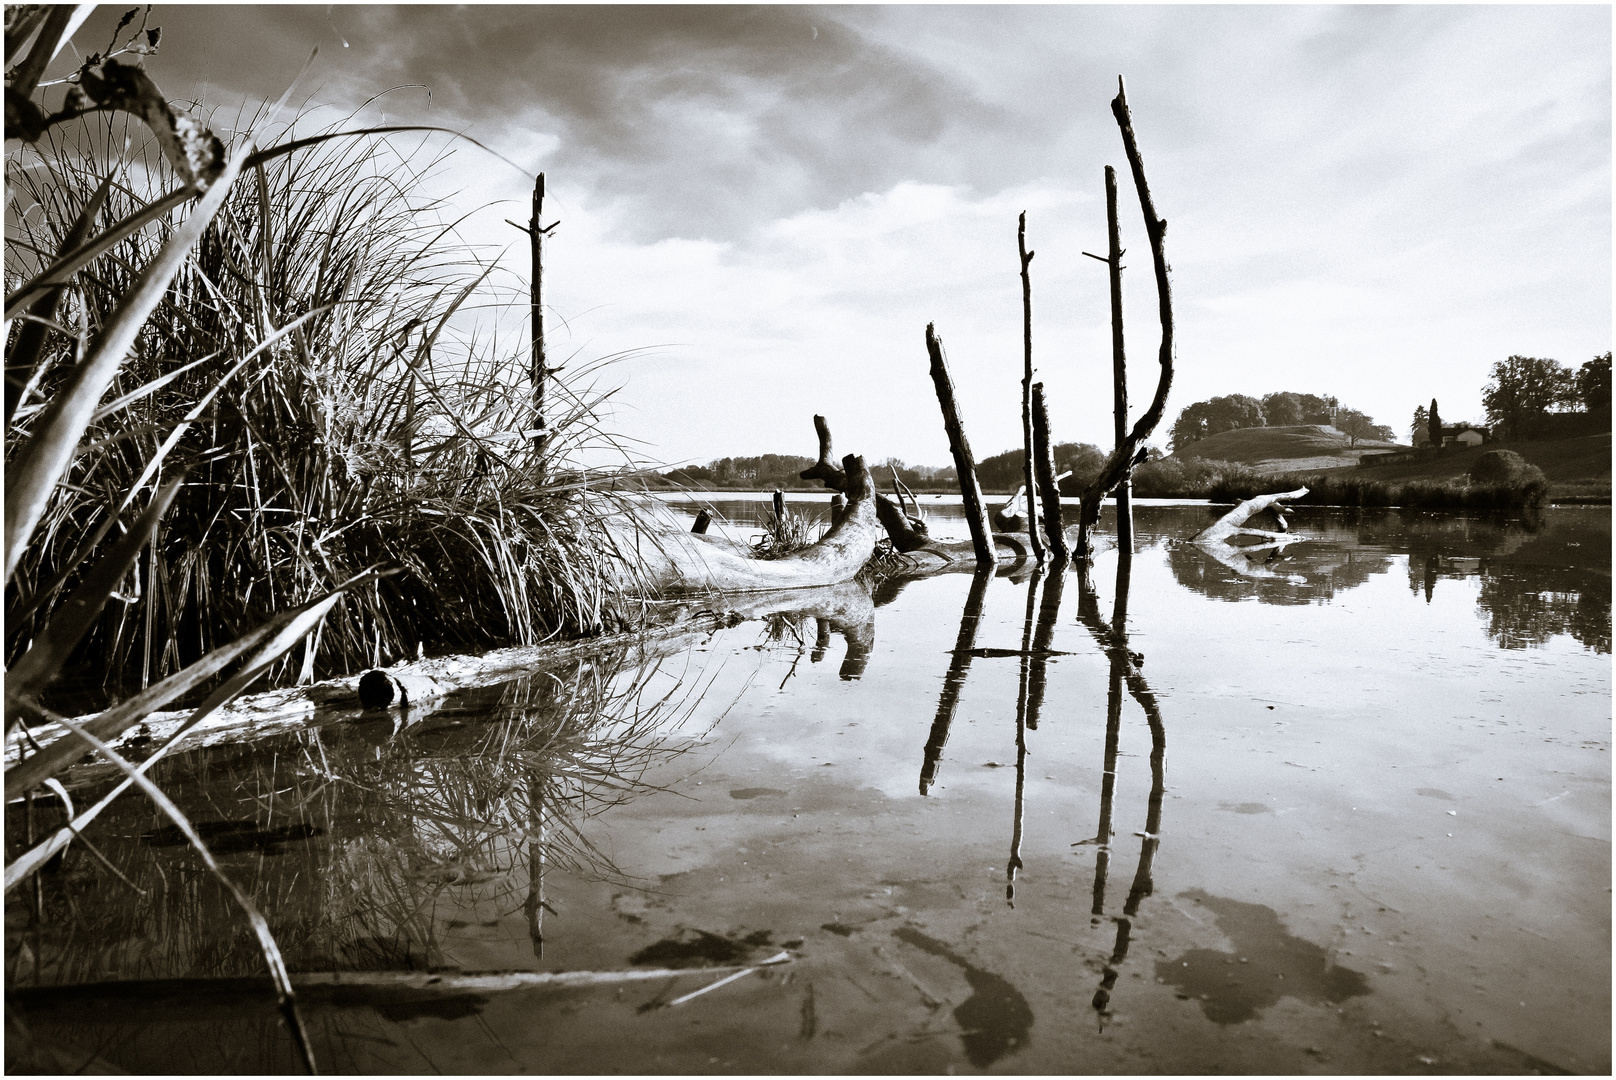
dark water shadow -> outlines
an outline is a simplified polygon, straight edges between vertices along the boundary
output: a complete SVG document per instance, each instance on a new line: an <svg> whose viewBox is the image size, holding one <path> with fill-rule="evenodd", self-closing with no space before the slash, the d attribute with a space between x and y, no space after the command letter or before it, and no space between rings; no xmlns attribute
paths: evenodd
<svg viewBox="0 0 1616 1080"><path fill-rule="evenodd" d="M961 1031L961 1038L968 1061L979 1068L988 1066L1025 1045L1035 1016L1025 998L1009 981L994 973L978 968L948 946L914 928L905 926L892 931L898 939L929 954L939 957L960 968L973 993L951 1012Z"/></svg>
<svg viewBox="0 0 1616 1080"><path fill-rule="evenodd" d="M1177 988L1181 995L1198 1001L1206 1018L1223 1026L1249 1020L1287 996L1306 1002L1335 1004L1371 992L1366 977L1360 972L1333 964L1327 952L1318 945L1289 933L1273 908L1211 895L1196 888L1178 894L1213 912L1218 929L1233 942L1233 950L1192 949L1173 959L1157 960L1155 968L1158 979Z"/></svg>
<svg viewBox="0 0 1616 1080"><path fill-rule="evenodd" d="M1366 523L1360 531L1363 542L1389 544L1408 553L1409 592L1431 602L1440 581L1479 580L1478 604L1487 636L1504 649L1531 648L1561 634L1602 655L1611 651L1611 519L1609 511L1556 509L1529 520L1413 513Z"/></svg>

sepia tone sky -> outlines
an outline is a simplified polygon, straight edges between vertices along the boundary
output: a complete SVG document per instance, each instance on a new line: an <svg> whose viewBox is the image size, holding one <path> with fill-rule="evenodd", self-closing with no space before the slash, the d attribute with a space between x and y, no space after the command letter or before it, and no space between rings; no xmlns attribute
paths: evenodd
<svg viewBox="0 0 1616 1080"><path fill-rule="evenodd" d="M1405 434L1413 407L1438 397L1444 418L1481 418L1480 392L1492 363L1516 352L1578 364L1611 348L1611 10L1608 6L472 7L156 6L163 46L146 64L166 93L224 108L281 96L315 45L321 50L297 95L332 117L359 108L362 122L435 123L464 131L525 170L548 172L547 220L560 219L546 270L556 355L584 360L637 350L608 376L623 385L611 425L653 459L672 462L768 452L813 454L812 413L828 415L840 451L939 465L950 460L927 373L923 327L933 320L944 339L979 456L1020 444L1021 313L1015 215L1026 210L1033 266L1036 355L1058 441L1110 442L1110 342L1104 266L1080 254L1106 250L1102 166L1119 167L1134 412L1153 392L1158 335L1148 247L1109 101L1122 74L1168 246L1178 315L1178 375L1158 444L1179 408L1212 395L1290 390L1334 395ZM525 217L530 180L512 166L463 144L443 170L470 239L509 246L502 263L525 274L526 244L502 219ZM94 21L78 37L80 49L101 47Z"/></svg>

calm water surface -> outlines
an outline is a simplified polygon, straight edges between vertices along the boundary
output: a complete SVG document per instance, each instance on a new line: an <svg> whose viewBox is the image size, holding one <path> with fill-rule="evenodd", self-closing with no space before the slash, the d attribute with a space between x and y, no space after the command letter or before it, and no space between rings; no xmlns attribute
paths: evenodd
<svg viewBox="0 0 1616 1080"><path fill-rule="evenodd" d="M613 971L719 966L790 957L684 1002L718 977L698 971L646 981L484 993L306 992L302 1005L323 1069L386 1072L1608 1072L1610 1068L1610 511L1556 509L1529 523L1443 515L1302 509L1292 524L1310 538L1275 558L1215 560L1184 542L1215 514L1204 506L1142 506L1132 563L1104 554L1088 574L964 574L774 597L733 628L571 663L390 719L344 717L301 735L187 754L156 770L267 915L294 971ZM255 976L264 970L241 916L149 804L128 796L87 834L125 882L77 843L42 880L43 924L26 887L7 899L8 987ZM65 1056L135 1071L291 1071L289 1046L265 997L247 985L179 981L125 992L33 990L13 996L30 1031ZM718 502L733 536L756 530L761 502ZM935 499L933 532L964 535L957 509ZM82 777L76 800L108 781Z"/></svg>

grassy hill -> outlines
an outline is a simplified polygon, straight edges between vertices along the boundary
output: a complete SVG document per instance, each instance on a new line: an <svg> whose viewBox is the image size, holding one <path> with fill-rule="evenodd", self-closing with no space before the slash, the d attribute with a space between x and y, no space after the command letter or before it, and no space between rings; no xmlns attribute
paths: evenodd
<svg viewBox="0 0 1616 1080"><path fill-rule="evenodd" d="M1325 425L1300 425L1296 426L1245 428L1213 435L1182 448L1172 456L1177 458L1235 462L1265 473L1304 470L1321 470L1356 466L1363 453L1408 449L1402 444L1362 439L1354 443L1338 429Z"/></svg>

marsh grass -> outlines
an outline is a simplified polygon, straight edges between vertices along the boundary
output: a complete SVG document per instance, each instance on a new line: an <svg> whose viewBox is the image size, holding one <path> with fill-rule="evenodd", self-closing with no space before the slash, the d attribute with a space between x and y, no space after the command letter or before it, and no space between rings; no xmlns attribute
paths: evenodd
<svg viewBox="0 0 1616 1080"><path fill-rule="evenodd" d="M136 689L179 669L281 610L377 564L402 570L352 594L304 649L271 674L278 681L346 672L428 650L463 650L595 632L612 623L605 583L621 566L598 511L613 498L599 479L564 465L580 442L600 438L597 393L554 387L550 470L536 469L523 355L461 326L473 306L505 302L492 265L459 239L444 203L420 193L443 156L423 151L422 137L391 134L322 142L245 171L144 325L88 431L65 482L56 489L7 591L7 660L14 661L47 623L133 492L180 475L185 481L150 544L72 658L77 672L95 672L112 691ZM8 213L17 241L6 246L8 289L58 249L105 179L111 132L84 126L14 157ZM114 246L67 285L24 392L17 392L7 439L8 459L72 371L82 334L100 326L184 215L176 210ZM104 225L134 214L174 181L162 159L137 154L115 176L95 218Z"/></svg>
<svg viewBox="0 0 1616 1080"><path fill-rule="evenodd" d="M768 560L777 559L812 546L826 531L824 523L811 515L802 515L788 509L782 515L776 516L771 511L763 532L753 546L755 557Z"/></svg>

